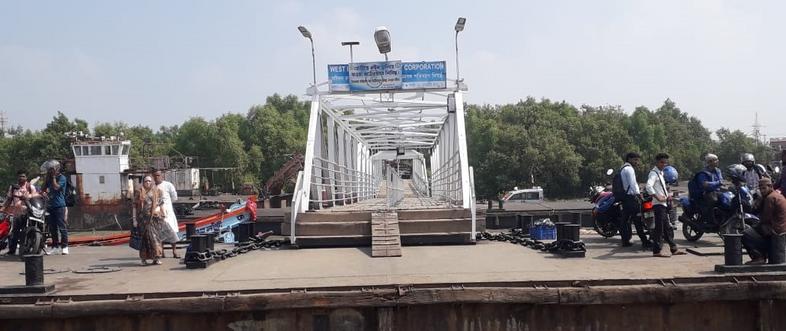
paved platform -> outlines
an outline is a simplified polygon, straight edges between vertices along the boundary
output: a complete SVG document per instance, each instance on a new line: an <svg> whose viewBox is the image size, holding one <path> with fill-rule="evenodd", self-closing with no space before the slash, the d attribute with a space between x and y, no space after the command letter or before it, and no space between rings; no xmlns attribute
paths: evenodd
<svg viewBox="0 0 786 331"><path fill-rule="evenodd" d="M482 241L475 245L402 247L402 257L373 259L370 248L291 249L250 252L215 264L204 270L188 270L177 260L167 257L160 266L141 266L135 251L125 246L103 247L73 247L69 256L46 256L44 262L45 268L60 272L45 275L45 282L57 285L54 295L66 295L223 291L374 285L493 282L620 279L664 279L718 275L714 270L714 266L723 262L723 256L697 256L691 254L669 258L653 258L650 251L642 251L639 245L627 248L618 247L619 238L603 239L587 230L582 230L582 236L588 247L587 258L564 259L551 254L508 243ZM3 257L0 261L0 283L7 286L24 284L24 264L14 257ZM695 244L677 239L682 248L698 246L703 247L720 246L720 238L709 234ZM121 268L117 272L94 274L79 274L69 271L100 266Z"/></svg>

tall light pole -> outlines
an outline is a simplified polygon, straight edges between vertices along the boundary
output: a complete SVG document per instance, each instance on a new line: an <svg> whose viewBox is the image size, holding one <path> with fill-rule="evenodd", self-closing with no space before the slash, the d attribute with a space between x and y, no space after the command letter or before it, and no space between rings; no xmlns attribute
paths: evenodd
<svg viewBox="0 0 786 331"><path fill-rule="evenodd" d="M341 45L344 46L349 46L350 50L350 63L353 63L353 46L355 46L361 44L357 41L344 41L346 42L341 42Z"/></svg>
<svg viewBox="0 0 786 331"><path fill-rule="evenodd" d="M313 85L316 86L316 75L315 60L314 45L311 33L303 26L298 26L298 29L304 37L309 39L311 44L312 62L312 63Z"/></svg>
<svg viewBox="0 0 786 331"><path fill-rule="evenodd" d="M457 80L456 78L457 85L460 80L459 63L459 57L458 52L459 54L458 43L458 36L459 32L463 31L466 22L466 18L462 17L459 17L455 25L455 33L456 31L455 38L456 60L456 68Z"/></svg>
<svg viewBox="0 0 786 331"><path fill-rule="evenodd" d="M391 43L390 34L387 28L383 26L380 26L375 29L374 38L380 53L384 54L386 63L388 61L388 57L387 53L391 52Z"/></svg>

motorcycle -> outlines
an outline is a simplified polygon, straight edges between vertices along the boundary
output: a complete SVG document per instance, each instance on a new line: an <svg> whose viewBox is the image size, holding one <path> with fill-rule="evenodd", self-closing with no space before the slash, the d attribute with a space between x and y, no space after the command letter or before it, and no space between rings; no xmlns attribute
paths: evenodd
<svg viewBox="0 0 786 331"><path fill-rule="evenodd" d="M592 211L593 227L597 233L606 238L611 238L618 234L622 215L622 205L621 201L616 201L612 193L610 184L603 186L595 186L590 188L589 200L594 206ZM640 210L641 210L636 216L641 218L644 223L645 232L646 236L654 218L654 214L652 198L645 193ZM610 176L614 173L613 169L608 169L605 175Z"/></svg>
<svg viewBox="0 0 786 331"><path fill-rule="evenodd" d="M684 213L678 218L682 224L682 233L687 241L697 241L706 233L717 233L721 235L729 233L740 233L746 228L758 224L759 218L752 213L754 202L754 196L745 184L745 180L739 174L741 165L731 165L729 169L732 187L721 189L718 195L718 201L712 211L714 216L714 222L710 222L704 217L698 203L685 196L679 198Z"/></svg>
<svg viewBox="0 0 786 331"><path fill-rule="evenodd" d="M13 230L13 220L12 215L6 213L0 212L0 252L8 247L11 234Z"/></svg>
<svg viewBox="0 0 786 331"><path fill-rule="evenodd" d="M22 231L18 243L18 252L20 256L41 254L45 245L46 231L46 201L44 197L40 195L36 195L24 201L27 211L24 215L7 215L3 219L8 221L9 227L8 237L14 230L14 217L22 217L22 222L16 223L22 225ZM20 187L16 184L12 186L12 190L16 190Z"/></svg>

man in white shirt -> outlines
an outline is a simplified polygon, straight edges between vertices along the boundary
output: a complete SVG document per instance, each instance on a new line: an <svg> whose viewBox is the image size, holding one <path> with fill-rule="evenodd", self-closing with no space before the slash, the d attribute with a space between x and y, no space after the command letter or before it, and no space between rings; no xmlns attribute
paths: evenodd
<svg viewBox="0 0 786 331"><path fill-rule="evenodd" d="M172 202L177 201L178 198L175 186L171 182L165 181L161 170L155 170L153 173L153 178L157 187L161 189L164 193L163 200L164 200L165 218L166 223L171 227L175 234L179 233L179 228ZM179 258L176 249L176 242L171 242L173 257L175 258Z"/></svg>
<svg viewBox="0 0 786 331"><path fill-rule="evenodd" d="M648 175L648 179L646 185L646 191L652 196L652 200L654 212L654 228L651 233L653 256L658 257L669 257L672 255L684 255L685 253L679 250L673 239L673 230L668 221L668 203L671 197L663 175L663 169L669 164L669 156L664 153L656 154L655 161L655 165ZM666 255L661 253L663 240L670 246L671 255Z"/></svg>
<svg viewBox="0 0 786 331"><path fill-rule="evenodd" d="M640 190L636 179L635 168L639 166L641 157L638 153L630 152L625 157L625 162L620 170L620 174L623 188L626 194L622 200L622 218L620 221L620 233L622 240L622 247L632 246L631 240L632 236L631 223L635 225L638 237L641 239L643 248L648 248L651 244L645 232L644 225L640 217L636 216L641 212L641 203L642 199Z"/></svg>

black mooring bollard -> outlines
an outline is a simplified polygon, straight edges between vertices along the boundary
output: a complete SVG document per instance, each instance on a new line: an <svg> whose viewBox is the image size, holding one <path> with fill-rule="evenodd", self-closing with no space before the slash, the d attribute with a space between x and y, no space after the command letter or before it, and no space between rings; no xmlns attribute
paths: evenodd
<svg viewBox="0 0 786 331"><path fill-rule="evenodd" d="M786 263L786 234L782 234L778 235L774 235L771 237L768 258L768 264L782 264Z"/></svg>
<svg viewBox="0 0 786 331"><path fill-rule="evenodd" d="M39 286L43 285L44 281L43 264L43 255L40 254L36 255L24 255L25 267L25 276L26 286Z"/></svg>
<svg viewBox="0 0 786 331"><path fill-rule="evenodd" d="M250 241L250 237L251 233L253 230L253 225L252 223L244 222L245 223L240 223L238 226L238 238L235 240L239 243L246 243Z"/></svg>
<svg viewBox="0 0 786 331"><path fill-rule="evenodd" d="M196 233L195 223L186 223L186 239L189 240L190 240L191 236L195 235Z"/></svg>
<svg viewBox="0 0 786 331"><path fill-rule="evenodd" d="M504 206L504 201L502 200L498 200L498 206L500 210L503 210L504 209L503 204Z"/></svg>
<svg viewBox="0 0 786 331"><path fill-rule="evenodd" d="M553 224L555 224L556 232L556 240L566 239L564 231L565 231L565 226L569 224L570 223L564 222L557 222Z"/></svg>
<svg viewBox="0 0 786 331"><path fill-rule="evenodd" d="M580 225L576 224L565 224L563 227L563 239L571 240L572 241L576 242L580 240Z"/></svg>
<svg viewBox="0 0 786 331"><path fill-rule="evenodd" d="M218 233L212 232L206 234L207 242L207 248L208 250L213 251L215 250L214 246L217 234Z"/></svg>
<svg viewBox="0 0 786 331"><path fill-rule="evenodd" d="M190 241L191 239L191 250L195 252L199 252L202 253L207 251L208 249L208 236L206 235L192 235Z"/></svg>
<svg viewBox="0 0 786 331"><path fill-rule="evenodd" d="M742 234L723 234L724 242L724 249L725 265L742 265Z"/></svg>
<svg viewBox="0 0 786 331"><path fill-rule="evenodd" d="M488 204L488 208L486 209L491 210L493 207L493 202L490 198L487 202Z"/></svg>

